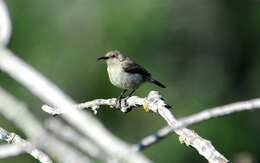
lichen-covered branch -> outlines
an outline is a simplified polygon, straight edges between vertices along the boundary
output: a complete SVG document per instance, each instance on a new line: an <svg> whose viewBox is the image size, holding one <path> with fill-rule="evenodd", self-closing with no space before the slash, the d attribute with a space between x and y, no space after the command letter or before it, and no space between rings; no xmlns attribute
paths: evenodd
<svg viewBox="0 0 260 163"><path fill-rule="evenodd" d="M227 115L238 112L260 109L260 98L255 98L257 99L253 99L245 101L237 102L225 105L203 110L203 111L196 113L192 115L188 116L178 119L178 125L175 127L179 128L183 127L187 127L191 125L206 121L207 120ZM166 126L158 131L156 134L150 135L144 138L140 143L140 144L133 146L137 150L141 150L157 142L163 138L169 135L174 133L174 131L170 126Z"/></svg>
<svg viewBox="0 0 260 163"><path fill-rule="evenodd" d="M42 163L52 163L52 160L49 158L50 157L41 151L37 149L29 142L23 139L18 135L14 133L10 133L1 127L0 128L0 138L1 140L9 143L10 144L15 144L19 146L22 149L28 153L36 159L40 161Z"/></svg>
<svg viewBox="0 0 260 163"><path fill-rule="evenodd" d="M260 108L260 98L256 98L256 99L249 100L216 107L202 111L186 117L178 119L178 124L177 122L174 128L176 129L189 126L198 123L214 118L231 114L237 112L246 111ZM175 129L174 131L170 125L159 130L156 134L150 135L143 139L140 144L133 146L134 150L141 150L157 142L163 138L173 133L175 133ZM96 113L100 106L103 105L115 106L115 98L111 98L113 99L98 99L91 101L75 105L75 108L79 109L90 108ZM144 100L134 96L130 97L127 101L128 104L127 104L125 108L123 103L122 111L124 112L128 107L139 106L143 105ZM41 108L45 111L53 115L69 112L69 110L66 110L58 108L53 108L46 105L45 105ZM135 102L132 101L137 101Z"/></svg>
<svg viewBox="0 0 260 163"><path fill-rule="evenodd" d="M201 137L195 132L186 128L180 127L178 122L169 109L170 106L166 104L161 95L156 91L151 91L146 98L142 98L135 96L128 98L127 100L123 99L121 103L120 111L125 112L133 107L138 106L143 106L146 110L148 109L158 114L165 119L171 128L175 132L179 135L181 140L187 145L194 147L201 155L205 157L208 161L213 163L221 161L224 162L229 162L223 155L219 153L209 141ZM115 107L116 105L116 99L114 98L112 99L99 99L88 102L82 103L74 106L74 108L81 109L90 108L96 112L99 107L103 105L107 105ZM41 108L45 111L53 115L59 114L72 111L73 110L65 110L61 108L53 108L49 106L45 105Z"/></svg>

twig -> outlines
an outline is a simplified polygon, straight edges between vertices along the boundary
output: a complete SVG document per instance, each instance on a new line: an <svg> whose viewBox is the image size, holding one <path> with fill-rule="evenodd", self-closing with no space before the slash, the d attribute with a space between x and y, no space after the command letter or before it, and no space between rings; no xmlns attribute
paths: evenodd
<svg viewBox="0 0 260 163"><path fill-rule="evenodd" d="M52 160L46 154L41 151L37 149L29 142L23 139L18 135L14 133L10 133L6 131L6 130L1 127L0 128L0 136L1 140L5 141L9 143L18 145L21 148L32 156L36 159L40 161L42 163L52 163Z"/></svg>
<svg viewBox="0 0 260 163"><path fill-rule="evenodd" d="M175 133L173 129L171 128L173 127L167 126L163 128L156 132L155 134L149 135L142 139L139 144L137 144L133 145L133 150L135 151L139 151L143 150L152 145L156 143L157 143L162 140L166 137L174 133Z"/></svg>
<svg viewBox="0 0 260 163"><path fill-rule="evenodd" d="M0 45L2 45L6 46L8 44L11 37L11 23L7 7L5 4L4 0L0 0Z"/></svg>
<svg viewBox="0 0 260 163"><path fill-rule="evenodd" d="M146 109L148 109L158 114L165 119L171 128L172 131L173 129L187 145L191 145L193 147L203 156L210 162L214 163L215 162L219 162L220 160L223 162L229 162L226 158L218 152L208 140L201 138L198 134L193 131L186 128L179 127L179 123L168 109L170 106L165 103L161 95L156 91L151 91L146 98L142 98L135 96L133 96L127 99L122 101L121 111L124 112L135 106L142 106ZM101 105L105 105L116 106L115 98L111 99L99 99L88 102L82 103L74 106L74 108L82 109L86 108L90 108L96 112ZM59 114L72 111L73 110L65 110L61 108L53 108L49 106L45 105L41 108L45 111L53 115ZM146 141L150 142L152 137L149 137ZM160 135L156 135L157 139L160 139ZM163 134L167 134L168 130L163 132ZM137 147L140 148L142 147Z"/></svg>
<svg viewBox="0 0 260 163"><path fill-rule="evenodd" d="M4 144L0 145L0 158L5 158L19 155L20 154L24 153L24 151L16 145L14 144Z"/></svg>
<svg viewBox="0 0 260 163"><path fill-rule="evenodd" d="M232 113L238 112L251 110L256 109L260 109L260 98L255 98L257 99L254 99L246 101L238 102L226 105L213 108L205 110L195 114L179 119L179 125L180 127L185 126L187 126L207 120L218 117L228 115Z"/></svg>
<svg viewBox="0 0 260 163"><path fill-rule="evenodd" d="M198 113L182 118L178 119L178 124L175 128L187 127L191 125L206 121L207 120L227 115L238 112L260 109L260 98L255 98L257 99L253 99L245 101L237 102L233 103L204 110ZM163 138L169 135L174 133L174 130L170 127L168 126L161 129L155 134L146 137L142 140L140 144L133 146L137 150L141 150L157 142Z"/></svg>

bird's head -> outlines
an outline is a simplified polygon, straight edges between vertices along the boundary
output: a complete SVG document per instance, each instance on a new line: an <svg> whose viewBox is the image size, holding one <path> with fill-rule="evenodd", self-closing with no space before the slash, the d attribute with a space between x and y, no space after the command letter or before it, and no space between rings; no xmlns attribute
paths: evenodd
<svg viewBox="0 0 260 163"><path fill-rule="evenodd" d="M121 62L127 57L123 55L120 51L116 50L112 51L110 51L105 54L107 55L98 58L98 60L106 60L107 64L110 65L116 64Z"/></svg>

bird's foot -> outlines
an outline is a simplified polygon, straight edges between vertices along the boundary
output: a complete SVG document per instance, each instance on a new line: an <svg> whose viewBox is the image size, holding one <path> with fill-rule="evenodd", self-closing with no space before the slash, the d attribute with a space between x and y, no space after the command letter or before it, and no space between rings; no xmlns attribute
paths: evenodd
<svg viewBox="0 0 260 163"><path fill-rule="evenodd" d="M125 97L127 98L117 98L116 103L116 107L115 105L116 109L118 109L122 111L122 112L127 113L131 111L132 109L132 107L129 107L127 101L127 99L130 97Z"/></svg>
<svg viewBox="0 0 260 163"><path fill-rule="evenodd" d="M121 98L122 100L124 93L128 90L124 89L122 93L121 91L121 94L117 97L116 102L116 107L115 105L116 109L121 109Z"/></svg>
<svg viewBox="0 0 260 163"><path fill-rule="evenodd" d="M122 106L121 111L124 111L122 112L127 113L131 111L132 109L133 108L129 106L127 102L127 101L129 97L128 95L126 98L122 99L121 104L122 102L121 108Z"/></svg>

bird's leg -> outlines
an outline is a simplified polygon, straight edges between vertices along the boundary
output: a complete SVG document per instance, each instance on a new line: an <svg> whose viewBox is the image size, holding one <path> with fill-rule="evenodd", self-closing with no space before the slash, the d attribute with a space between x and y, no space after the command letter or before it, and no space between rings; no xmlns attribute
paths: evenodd
<svg viewBox="0 0 260 163"><path fill-rule="evenodd" d="M131 98L131 95L135 92L137 88L134 88L124 100L125 100L125 104L127 104L127 100L130 96ZM125 113L129 113L127 112L131 111L132 107L130 107L130 109L129 107Z"/></svg>
<svg viewBox="0 0 260 163"><path fill-rule="evenodd" d="M130 97L131 97L134 92L135 92L137 88L134 88L129 94L126 98L126 100Z"/></svg>
<svg viewBox="0 0 260 163"><path fill-rule="evenodd" d="M121 105L121 100L123 96L127 90L125 88L121 93L116 100L116 108L120 109Z"/></svg>

